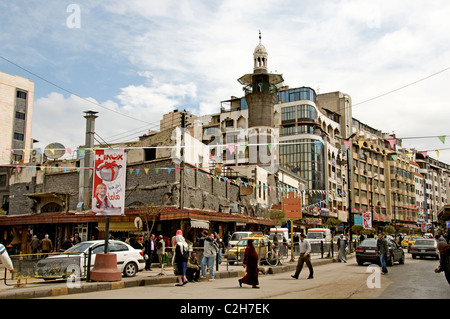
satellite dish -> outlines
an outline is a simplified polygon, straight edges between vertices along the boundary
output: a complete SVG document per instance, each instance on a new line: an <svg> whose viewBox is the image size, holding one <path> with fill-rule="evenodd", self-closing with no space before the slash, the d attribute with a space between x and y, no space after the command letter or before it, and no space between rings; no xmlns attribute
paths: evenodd
<svg viewBox="0 0 450 319"><path fill-rule="evenodd" d="M57 159L61 157L65 154L65 148L63 144L55 142L50 144L45 147L44 153L48 158Z"/></svg>
<svg viewBox="0 0 450 319"><path fill-rule="evenodd" d="M134 223L135 227L139 229L140 230L143 226L143 222L141 218L140 217L136 217L134 221Z"/></svg>

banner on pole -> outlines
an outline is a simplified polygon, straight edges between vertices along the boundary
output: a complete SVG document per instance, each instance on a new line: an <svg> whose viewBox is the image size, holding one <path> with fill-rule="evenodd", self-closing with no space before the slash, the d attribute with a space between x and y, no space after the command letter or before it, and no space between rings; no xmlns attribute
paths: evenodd
<svg viewBox="0 0 450 319"><path fill-rule="evenodd" d="M363 225L364 229L372 229L372 213L370 212L363 212L362 219L363 217Z"/></svg>
<svg viewBox="0 0 450 319"><path fill-rule="evenodd" d="M92 206L92 213L101 216L124 215L125 201L126 165L126 154L124 150L107 150L97 149L94 153L94 166L93 183Z"/></svg>

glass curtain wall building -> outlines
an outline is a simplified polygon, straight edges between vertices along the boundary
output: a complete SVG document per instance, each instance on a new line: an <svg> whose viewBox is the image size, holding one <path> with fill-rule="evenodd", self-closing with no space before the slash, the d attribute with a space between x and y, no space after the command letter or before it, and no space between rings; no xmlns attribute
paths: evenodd
<svg viewBox="0 0 450 319"><path fill-rule="evenodd" d="M322 141L322 132L318 122L318 110L316 106L316 94L313 89L305 87L283 90L278 92L276 105L280 106L280 147L279 151L280 159L280 165L301 177L307 181L307 188L310 190L325 190L325 160L324 149ZM326 198L322 192L307 192L309 197L308 204L318 203Z"/></svg>

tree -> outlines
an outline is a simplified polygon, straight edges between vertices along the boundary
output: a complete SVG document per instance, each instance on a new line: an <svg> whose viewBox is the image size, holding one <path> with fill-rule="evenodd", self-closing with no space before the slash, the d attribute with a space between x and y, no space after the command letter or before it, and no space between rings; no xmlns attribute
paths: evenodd
<svg viewBox="0 0 450 319"><path fill-rule="evenodd" d="M285 212L282 210L272 209L270 210L269 211L269 218L274 221L274 225L277 227L281 226L286 220L285 219Z"/></svg>
<svg viewBox="0 0 450 319"><path fill-rule="evenodd" d="M392 225L388 225L384 227L384 233L388 235L394 234L395 233L395 229Z"/></svg>
<svg viewBox="0 0 450 319"><path fill-rule="evenodd" d="M327 219L327 220L324 224L325 226L331 230L333 234L335 234L337 226L341 224L342 222L342 221L336 218L331 217Z"/></svg>

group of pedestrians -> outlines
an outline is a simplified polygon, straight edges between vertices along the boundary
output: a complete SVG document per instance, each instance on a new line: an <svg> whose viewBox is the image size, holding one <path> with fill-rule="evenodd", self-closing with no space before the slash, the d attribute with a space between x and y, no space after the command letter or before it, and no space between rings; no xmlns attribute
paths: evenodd
<svg viewBox="0 0 450 319"><path fill-rule="evenodd" d="M176 244L173 262L175 266L178 282L175 286L184 286L190 281L197 281L201 278L206 278L206 270L209 269L210 276L209 281L215 281L214 268L216 257L220 251L220 246L218 238L214 234L210 234L206 231L204 231L203 251L203 257L200 264L195 252L189 255L189 248L182 234L182 230L178 230L175 238Z"/></svg>

